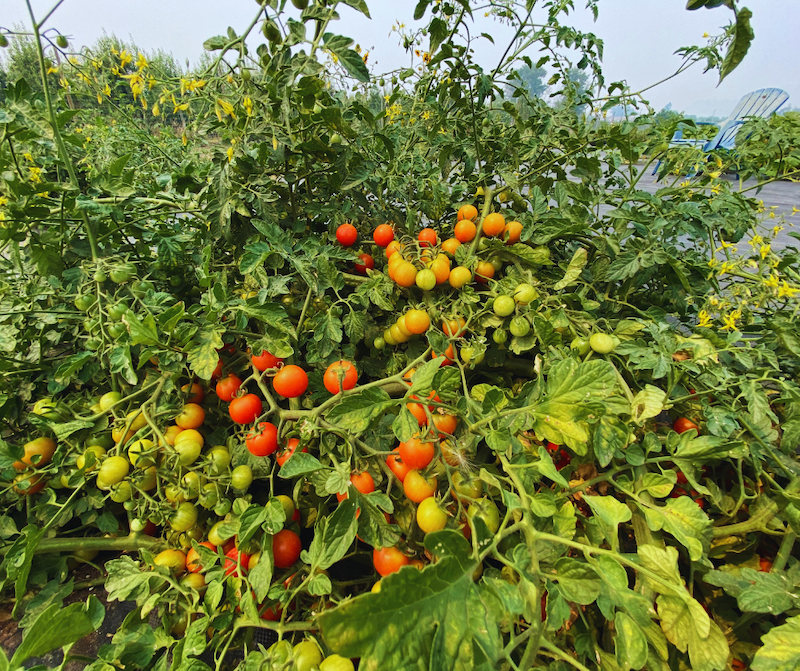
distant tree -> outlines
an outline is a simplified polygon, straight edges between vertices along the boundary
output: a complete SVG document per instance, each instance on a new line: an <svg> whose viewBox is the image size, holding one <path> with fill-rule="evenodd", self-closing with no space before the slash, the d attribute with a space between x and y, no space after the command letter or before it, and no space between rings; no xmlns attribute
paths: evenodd
<svg viewBox="0 0 800 671"><path fill-rule="evenodd" d="M545 81L546 71L543 67L535 68L525 66L515 71L519 79L516 86L506 85L506 97L511 97L516 87L525 89L530 97L542 97L547 91L548 87Z"/></svg>
<svg viewBox="0 0 800 671"><path fill-rule="evenodd" d="M2 60L2 66L6 73L7 82L14 83L23 77L33 91L42 91L41 77L36 44L32 37L24 34L27 30L23 25L15 24L13 28L14 35L10 37L8 48L0 56Z"/></svg>

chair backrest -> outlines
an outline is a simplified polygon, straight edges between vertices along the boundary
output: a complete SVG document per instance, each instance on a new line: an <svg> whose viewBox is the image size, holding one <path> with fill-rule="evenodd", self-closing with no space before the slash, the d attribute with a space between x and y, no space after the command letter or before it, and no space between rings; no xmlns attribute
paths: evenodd
<svg viewBox="0 0 800 671"><path fill-rule="evenodd" d="M726 121L721 124L718 134L706 143L703 151L708 151L719 148L732 149L734 145L736 136L744 121L749 117L768 118L778 110L789 98L789 94L778 88L766 88L749 93L740 100Z"/></svg>

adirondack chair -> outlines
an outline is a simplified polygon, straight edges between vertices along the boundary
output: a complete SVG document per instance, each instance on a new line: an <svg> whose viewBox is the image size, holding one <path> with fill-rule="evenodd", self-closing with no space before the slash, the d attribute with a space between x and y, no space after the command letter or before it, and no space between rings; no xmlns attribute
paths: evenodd
<svg viewBox="0 0 800 671"><path fill-rule="evenodd" d="M746 120L753 117L767 118L776 112L789 98L789 94L782 90L775 88L766 88L749 93L742 98L727 119L720 124L718 133L710 140L682 138L683 130L679 128L674 134L669 146L701 146L704 153L717 149L732 149L735 144L736 135ZM659 160L652 174L656 174L661 164ZM698 125L717 125L700 122Z"/></svg>

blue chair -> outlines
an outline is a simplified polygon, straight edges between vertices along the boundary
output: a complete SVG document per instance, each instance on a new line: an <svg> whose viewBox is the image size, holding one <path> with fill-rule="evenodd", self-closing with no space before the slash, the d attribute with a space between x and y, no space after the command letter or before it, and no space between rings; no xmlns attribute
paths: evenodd
<svg viewBox="0 0 800 671"><path fill-rule="evenodd" d="M741 127L749 117L767 118L776 112L789 98L789 94L782 90L775 88L768 88L758 90L748 94L741 99L727 119L720 124L718 133L711 140L682 138L683 130L678 128L670 142L670 147L679 146L702 146L702 152L707 153L716 149L725 149L729 150L734 147L736 137ZM660 159L651 174L656 174L661 163ZM717 125L700 122L698 125Z"/></svg>

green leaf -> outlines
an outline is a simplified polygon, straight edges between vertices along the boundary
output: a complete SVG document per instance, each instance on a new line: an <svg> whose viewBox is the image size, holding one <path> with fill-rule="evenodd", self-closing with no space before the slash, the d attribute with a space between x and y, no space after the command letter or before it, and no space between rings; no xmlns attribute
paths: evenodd
<svg viewBox="0 0 800 671"><path fill-rule="evenodd" d="M708 550L711 538L711 522L709 518L692 499L686 496L682 496L674 499L669 499L665 507L645 507L637 503L646 516L649 527L654 531L664 529L670 533L683 545L688 549L690 558L694 561L699 561Z"/></svg>
<svg viewBox="0 0 800 671"><path fill-rule="evenodd" d="M796 593L796 585L792 584L784 572L763 572L748 568L737 568L733 566L725 566L721 569L709 571L703 579L710 584L722 587L727 593L736 598L740 609L745 612L754 612L778 615L790 609L800 607L800 598Z"/></svg>
<svg viewBox="0 0 800 671"><path fill-rule="evenodd" d="M82 369L85 364L97 356L92 352L83 352L66 357L59 366L54 375L55 382L65 385L69 384L72 378Z"/></svg>
<svg viewBox="0 0 800 671"><path fill-rule="evenodd" d="M589 437L587 420L598 418L603 414L603 406L600 401L613 393L616 382L616 373L612 364L603 360L596 360L580 363L573 359L565 359L553 364L548 377L545 398L532 410L533 427L538 437L560 445L565 444L582 454L586 452L586 444Z"/></svg>
<svg viewBox="0 0 800 671"><path fill-rule="evenodd" d="M138 378L134 369L131 357L130 348L128 345L121 346L117 345L111 350L109 356L110 372L121 375L124 380L133 386L138 383Z"/></svg>
<svg viewBox="0 0 800 671"><path fill-rule="evenodd" d="M646 420L658 416L663 410L666 397L666 392L652 385L646 384L645 389L636 394L631 404L631 416L633 421L640 424Z"/></svg>
<svg viewBox="0 0 800 671"><path fill-rule="evenodd" d="M222 336L224 330L211 326L207 326L196 333L187 351L187 358L193 372L203 380L210 380L219 361L218 349L222 348L223 344Z"/></svg>
<svg viewBox="0 0 800 671"><path fill-rule="evenodd" d="M664 633L669 641L682 652L688 651L693 671L720 671L726 667L729 649L725 636L716 623L712 621L699 603L688 596L678 596L662 595L657 598L658 613Z"/></svg>
<svg viewBox="0 0 800 671"><path fill-rule="evenodd" d="M754 33L750 21L752 17L752 13L748 8L743 8L736 13L736 23L734 29L734 38L728 49L720 69L720 83L728 75L735 70L745 57L754 38Z"/></svg>
<svg viewBox="0 0 800 671"><path fill-rule="evenodd" d="M539 461L535 462L536 468L541 474L556 483L564 487L570 487L565 478L559 473L554 464L551 456L544 446L539 446L538 451ZM507 446L508 442L504 440L504 445Z"/></svg>
<svg viewBox="0 0 800 671"><path fill-rule="evenodd" d="M292 479L304 474L312 473L322 468L322 465L318 459L310 454L302 452L296 452L284 464L280 469L278 476L284 479Z"/></svg>
<svg viewBox="0 0 800 671"><path fill-rule="evenodd" d="M102 621L98 622L92 611L103 608L95 596L90 596L86 604L75 603L63 608L58 604L54 604L44 610L26 632L22 641L11 659L10 666L16 668L22 665L25 660L42 655L47 652L73 643L96 630Z"/></svg>
<svg viewBox="0 0 800 671"><path fill-rule="evenodd" d="M365 0L342 0L345 4L351 7L364 14L367 18L371 18L367 5Z"/></svg>
<svg viewBox="0 0 800 671"><path fill-rule="evenodd" d="M380 593L361 595L321 615L318 619L325 642L337 653L345 657L360 657L359 670L364 671L383 671L387 669L454 671L488 671L495 668L501 645L498 626L471 577L476 565L469 555L469 543L455 531L448 530L428 534L425 539L425 546L440 559L421 571L408 567L383 578Z"/></svg>
<svg viewBox="0 0 800 671"><path fill-rule="evenodd" d="M787 619L785 623L772 629L762 637L762 646L756 653L752 663L752 671L796 671L800 666L800 614Z"/></svg>
<svg viewBox="0 0 800 671"><path fill-rule="evenodd" d="M680 594L684 588L678 568L678 549L669 546L661 548L648 544L638 545L637 552L642 566L655 574L664 581L663 583L647 578L646 579L653 589L662 593L667 592ZM675 590L670 590L666 585L673 585Z"/></svg>
<svg viewBox="0 0 800 671"><path fill-rule="evenodd" d="M208 39L203 43L204 50L209 51L214 51L223 49L228 42L228 39L224 36L215 36Z"/></svg>
<svg viewBox="0 0 800 671"><path fill-rule="evenodd" d="M315 527L315 533L308 554L313 568L326 569L341 559L345 555L355 539L358 527L356 516L357 503L347 498L339 504L333 513L328 517L323 517Z"/></svg>
<svg viewBox="0 0 800 671"><path fill-rule="evenodd" d="M583 248L579 248L574 253L563 278L554 285L554 290L561 290L575 283L580 276L587 262L588 258L587 250Z"/></svg>
<svg viewBox="0 0 800 671"><path fill-rule="evenodd" d="M569 557L563 557L555 563L556 574L552 577L557 580L559 589L567 600L583 605L588 605L596 600L600 592L601 582L595 570L588 564Z"/></svg>
<svg viewBox="0 0 800 671"><path fill-rule="evenodd" d="M643 631L633 619L623 612L617 612L614 620L616 633L615 642L615 657L618 664L624 671L631 669L639 669L643 667L647 660L648 655L647 640Z"/></svg>
<svg viewBox="0 0 800 671"><path fill-rule="evenodd" d="M323 38L327 49L338 58L339 61L349 74L358 80L364 82L370 82L370 74L362 57L355 50L348 48L352 43L351 39L329 33L324 33Z"/></svg>
<svg viewBox="0 0 800 671"><path fill-rule="evenodd" d="M604 534L615 551L619 549L618 525L630 520L632 515L630 508L622 502L611 496L584 496L584 500L590 507L596 519L600 521Z"/></svg>
<svg viewBox="0 0 800 671"><path fill-rule="evenodd" d="M248 574L248 579L254 590L256 598L259 602L265 599L270 589L274 568L274 561L270 544L265 544L258 562L254 569L250 570ZM214 607L209 610L213 611Z"/></svg>
<svg viewBox="0 0 800 671"><path fill-rule="evenodd" d="M612 460L617 452L622 452L627 443L628 433L626 425L620 420L614 417L604 415L595 426L593 434L593 447L595 455L601 467L606 467Z"/></svg>
<svg viewBox="0 0 800 671"><path fill-rule="evenodd" d="M372 422L383 416L385 412L396 406L397 402L393 400L386 392L378 388L370 388L356 394L346 397L329 412L327 416L328 421L355 434L361 433L367 429Z"/></svg>
<svg viewBox="0 0 800 671"><path fill-rule="evenodd" d="M449 31L446 21L438 17L431 18L428 28L430 37L429 52L432 56L435 53L443 41L447 38Z"/></svg>
<svg viewBox="0 0 800 671"><path fill-rule="evenodd" d="M159 346L158 331L153 317L150 313L145 317L144 321L140 321L132 310L123 315L122 321L126 325L131 336L131 344L135 345L140 344L144 344L150 346Z"/></svg>

